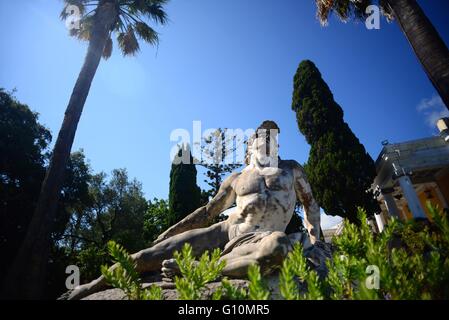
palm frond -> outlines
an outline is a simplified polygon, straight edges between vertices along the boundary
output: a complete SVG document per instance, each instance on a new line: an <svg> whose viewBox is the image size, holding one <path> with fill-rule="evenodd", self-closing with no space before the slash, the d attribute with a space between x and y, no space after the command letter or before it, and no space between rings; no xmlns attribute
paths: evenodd
<svg viewBox="0 0 449 320"><path fill-rule="evenodd" d="M389 23L395 19L393 10L392 9L387 0L380 0L381 11L383 15L383 17L384 15Z"/></svg>
<svg viewBox="0 0 449 320"><path fill-rule="evenodd" d="M334 7L334 0L316 0L317 12L317 17L321 24L321 25L326 26L328 23L329 16L332 11Z"/></svg>
<svg viewBox="0 0 449 320"><path fill-rule="evenodd" d="M334 2L334 6L333 10L337 15L340 19L341 21L346 22L347 22L350 17L353 2L349 0L335 0Z"/></svg>
<svg viewBox="0 0 449 320"><path fill-rule="evenodd" d="M373 1L371 0L357 0L355 1L353 0L353 14L352 12L353 17L359 20L361 20L366 19L367 15L366 10L369 5L373 4Z"/></svg>
<svg viewBox="0 0 449 320"><path fill-rule="evenodd" d="M143 13L149 18L162 25L166 24L168 19L166 14L164 10L163 9L162 5L158 4L153 4L153 5L145 7L145 9L141 12Z"/></svg>
<svg viewBox="0 0 449 320"><path fill-rule="evenodd" d="M157 45L159 41L158 33L153 29L145 23L140 22L136 22L134 26L136 32L139 37L146 42L153 45Z"/></svg>
<svg viewBox="0 0 449 320"><path fill-rule="evenodd" d="M109 37L105 45L102 56L106 60L110 58L112 54L113 47L113 43L111 37Z"/></svg>
<svg viewBox="0 0 449 320"><path fill-rule="evenodd" d="M123 33L119 33L117 37L117 40L120 48L124 56L125 55L134 55L139 51L140 47L133 28L132 26L128 26L127 32Z"/></svg>
<svg viewBox="0 0 449 320"><path fill-rule="evenodd" d="M90 15L82 18L80 22L80 28L78 29L74 29L75 35L78 39L86 41L89 41L91 37L91 33L93 28L94 21L94 17Z"/></svg>
<svg viewBox="0 0 449 320"><path fill-rule="evenodd" d="M147 18L153 21L162 25L166 23L168 19L163 7L169 0L134 0L129 3L128 1L126 6L121 7L125 12L134 17L139 19L139 20L143 18Z"/></svg>
<svg viewBox="0 0 449 320"><path fill-rule="evenodd" d="M367 17L366 8L374 2L371 0L316 0L317 13L317 17L321 24L321 25L326 26L328 23L329 18L332 13L334 13L338 16L341 21L346 22L351 18L358 20L362 20Z"/></svg>
<svg viewBox="0 0 449 320"><path fill-rule="evenodd" d="M163 7L169 0L112 0L117 7L117 16L116 21L110 31L117 34L118 45L124 55L133 55L139 51L139 44L136 35L142 40L152 45L157 45L159 40L158 33L148 24L149 20L162 25L167 23L168 19ZM73 5L78 6L81 17L79 29L71 29L69 34L83 40L90 40L98 6L103 2L100 0L64 0L64 7L60 18L66 21L73 12L68 12L68 6ZM108 40L103 53L106 60L112 52L112 40Z"/></svg>

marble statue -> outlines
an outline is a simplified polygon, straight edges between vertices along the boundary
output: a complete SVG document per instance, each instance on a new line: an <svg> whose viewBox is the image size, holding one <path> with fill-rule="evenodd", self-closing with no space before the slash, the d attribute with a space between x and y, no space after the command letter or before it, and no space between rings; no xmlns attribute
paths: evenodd
<svg viewBox="0 0 449 320"><path fill-rule="evenodd" d="M185 243L190 243L195 256L200 256L204 251L219 248L223 249L221 258L227 262L222 275L234 278L245 278L249 265L259 263L262 273L267 274L280 265L291 248L294 239L285 234L285 230L293 215L296 202L300 201L304 209L304 222L309 237L303 237L302 242L307 241L312 244L319 240L320 226L320 209L314 198L302 167L295 160L281 160L277 154L279 127L272 121L265 121L248 141L246 167L240 172L232 174L222 184L217 194L208 204L198 209L160 235L152 247L142 250L132 255L137 265L137 270L141 273L160 270L167 277L172 277L178 272L176 262L172 257L175 251L180 250ZM78 287L70 293L69 299L80 299L108 287L103 276L89 283ZM218 215L235 204L235 208L226 221L212 224Z"/></svg>

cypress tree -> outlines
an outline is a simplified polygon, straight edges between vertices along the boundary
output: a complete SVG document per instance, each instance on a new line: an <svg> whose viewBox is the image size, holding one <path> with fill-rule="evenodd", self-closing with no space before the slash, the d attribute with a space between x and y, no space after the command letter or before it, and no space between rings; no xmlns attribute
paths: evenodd
<svg viewBox="0 0 449 320"><path fill-rule="evenodd" d="M170 174L169 199L169 224L172 225L183 219L186 216L201 206L201 191L196 182L197 175L197 171L193 161L189 145L184 145L178 149L178 157L182 158L183 153L188 154L190 159L189 163L182 163L176 164L172 163Z"/></svg>
<svg viewBox="0 0 449 320"><path fill-rule="evenodd" d="M354 222L357 217L357 206L364 207L370 215L379 211L379 207L371 192L367 192L373 181L376 173L373 160L343 118L343 110L335 101L331 91L313 62L306 60L301 62L294 78L294 87L292 108L295 112L299 129L311 146L310 154L305 169L315 197L317 201L327 214L345 217Z"/></svg>

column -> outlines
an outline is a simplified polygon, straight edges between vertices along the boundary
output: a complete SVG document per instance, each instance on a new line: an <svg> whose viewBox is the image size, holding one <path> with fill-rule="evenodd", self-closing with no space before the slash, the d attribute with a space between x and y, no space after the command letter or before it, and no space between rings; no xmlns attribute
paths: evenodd
<svg viewBox="0 0 449 320"><path fill-rule="evenodd" d="M399 183L407 202L414 219L428 219L424 212L423 208L419 200L415 190L410 179L407 175L405 175L398 178Z"/></svg>
<svg viewBox="0 0 449 320"><path fill-rule="evenodd" d="M378 227L379 233L383 232L383 231L385 227L385 223L384 219L381 213L373 215L375 216L375 219Z"/></svg>
<svg viewBox="0 0 449 320"><path fill-rule="evenodd" d="M387 194L383 194L383 199L389 214L389 215L398 219L400 218L400 214L394 198L391 193L385 193Z"/></svg>

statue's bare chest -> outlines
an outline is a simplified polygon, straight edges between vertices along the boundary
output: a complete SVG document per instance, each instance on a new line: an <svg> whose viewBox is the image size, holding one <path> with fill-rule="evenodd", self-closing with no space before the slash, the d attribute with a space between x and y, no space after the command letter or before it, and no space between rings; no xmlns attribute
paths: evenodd
<svg viewBox="0 0 449 320"><path fill-rule="evenodd" d="M258 193L262 193L268 191L279 191L284 190L286 191L293 188L293 176L291 171L287 168L277 168L273 174L268 174L266 175L255 169L244 171L240 174L234 185L234 190L238 196L244 196L250 194Z"/></svg>

